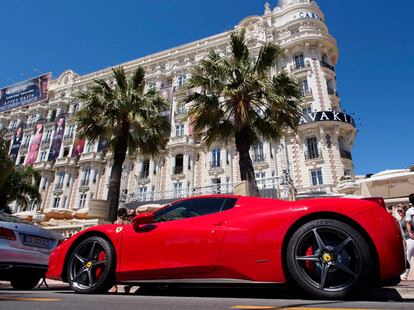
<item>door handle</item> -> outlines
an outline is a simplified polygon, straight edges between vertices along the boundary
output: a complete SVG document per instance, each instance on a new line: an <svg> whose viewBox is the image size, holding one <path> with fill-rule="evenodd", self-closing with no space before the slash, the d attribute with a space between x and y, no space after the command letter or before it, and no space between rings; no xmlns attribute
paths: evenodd
<svg viewBox="0 0 414 310"><path fill-rule="evenodd" d="M222 222L217 222L219 223L213 223L213 226L216 227L222 226Z"/></svg>

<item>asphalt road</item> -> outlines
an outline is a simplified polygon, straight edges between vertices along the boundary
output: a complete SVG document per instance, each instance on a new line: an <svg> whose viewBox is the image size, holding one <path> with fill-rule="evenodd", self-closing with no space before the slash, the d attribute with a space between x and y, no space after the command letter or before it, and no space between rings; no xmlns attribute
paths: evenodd
<svg viewBox="0 0 414 310"><path fill-rule="evenodd" d="M0 310L26 310L30 309L55 310L77 309L114 310L132 309L137 310L152 309L156 310L165 309L179 310L194 309L198 310L207 309L291 309L295 310L306 309L351 309L355 310L372 309L414 309L414 299L404 299L393 289L382 289L375 292L364 291L346 301L325 301L304 299L302 294L293 290L282 288L225 288L185 287L176 289L166 288L161 289L139 290L133 294L113 293L102 295L78 295L67 289L41 289L29 291L16 291L6 288L0 289Z"/></svg>

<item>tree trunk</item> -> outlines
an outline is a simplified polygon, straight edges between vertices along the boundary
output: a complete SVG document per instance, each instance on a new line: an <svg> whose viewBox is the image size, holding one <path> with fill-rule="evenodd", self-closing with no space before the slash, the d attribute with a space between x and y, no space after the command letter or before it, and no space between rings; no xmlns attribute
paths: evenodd
<svg viewBox="0 0 414 310"><path fill-rule="evenodd" d="M249 195L252 196L258 197L260 196L256 181L255 176L254 170L251 158L249 153L251 144L248 140L248 135L246 130L241 130L241 132L236 134L236 148L239 153L239 164L241 179L243 181L247 181L248 183Z"/></svg>
<svg viewBox="0 0 414 310"><path fill-rule="evenodd" d="M119 202L120 194L120 190L122 171L123 164L125 160L128 146L128 134L129 126L126 124L124 124L120 131L116 141L115 146L113 150L114 157L114 161L111 172L109 183L108 195L107 198L109 202L109 215L108 217L110 222L114 222L117 218L117 214Z"/></svg>

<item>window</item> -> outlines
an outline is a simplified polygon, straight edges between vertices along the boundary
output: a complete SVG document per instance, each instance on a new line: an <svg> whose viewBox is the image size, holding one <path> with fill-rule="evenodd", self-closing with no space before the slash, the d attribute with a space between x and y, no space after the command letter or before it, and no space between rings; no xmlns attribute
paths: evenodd
<svg viewBox="0 0 414 310"><path fill-rule="evenodd" d="M188 155L188 167L187 165L188 170L191 170L192 168L192 156L190 155Z"/></svg>
<svg viewBox="0 0 414 310"><path fill-rule="evenodd" d="M79 108L79 104L78 103L74 103L72 106L72 113L76 113L77 112Z"/></svg>
<svg viewBox="0 0 414 310"><path fill-rule="evenodd" d="M174 183L173 188L174 186L174 198L179 198L181 197L182 189L182 182L176 182L178 183Z"/></svg>
<svg viewBox="0 0 414 310"><path fill-rule="evenodd" d="M295 69L304 68L305 66L304 57L303 53L299 53L301 54L298 54L293 57Z"/></svg>
<svg viewBox="0 0 414 310"><path fill-rule="evenodd" d="M264 148L263 143L257 143L259 144L255 144L253 147L254 154L253 159L254 162L260 162L264 161L265 158L264 153Z"/></svg>
<svg viewBox="0 0 414 310"><path fill-rule="evenodd" d="M319 158L318 145L316 137L310 137L306 139L307 147L307 159L315 159Z"/></svg>
<svg viewBox="0 0 414 310"><path fill-rule="evenodd" d="M156 175L157 171L157 162L155 161L153 161L153 175Z"/></svg>
<svg viewBox="0 0 414 310"><path fill-rule="evenodd" d="M180 75L177 80L178 87L181 88L186 82L186 75Z"/></svg>
<svg viewBox="0 0 414 310"><path fill-rule="evenodd" d="M42 191L45 191L47 186L48 180L48 179L46 176L44 179L43 177Z"/></svg>
<svg viewBox="0 0 414 310"><path fill-rule="evenodd" d="M52 207L55 208L59 208L60 201L60 197L54 197Z"/></svg>
<svg viewBox="0 0 414 310"><path fill-rule="evenodd" d="M308 107L304 107L302 110L303 115L307 115L312 113L312 106L306 106Z"/></svg>
<svg viewBox="0 0 414 310"><path fill-rule="evenodd" d="M301 84L301 91L303 96L308 95L310 92L308 83L307 79L303 80L302 79L300 86Z"/></svg>
<svg viewBox="0 0 414 310"><path fill-rule="evenodd" d="M27 147L29 146L30 138L32 136L25 134L27 135L24 135L22 143L22 147Z"/></svg>
<svg viewBox="0 0 414 310"><path fill-rule="evenodd" d="M81 182L81 186L87 186L89 185L89 181L91 169L90 167L86 167L88 168L84 168Z"/></svg>
<svg viewBox="0 0 414 310"><path fill-rule="evenodd" d="M57 176L57 180L56 184L55 189L61 189L63 188L65 173L63 172L59 172Z"/></svg>
<svg viewBox="0 0 414 310"><path fill-rule="evenodd" d="M78 204L79 209L81 209L85 207L86 200L87 198L87 194L81 194L79 198L79 206Z"/></svg>
<svg viewBox="0 0 414 310"><path fill-rule="evenodd" d="M221 167L221 149L219 148L214 148L212 151L212 155L211 168L214 168Z"/></svg>
<svg viewBox="0 0 414 310"><path fill-rule="evenodd" d="M177 138L178 137L184 136L184 131L185 125L183 124L178 124L180 125L176 125L176 130L175 134Z"/></svg>
<svg viewBox="0 0 414 310"><path fill-rule="evenodd" d="M211 178L212 188L212 193L215 194L220 194L221 192L221 178L213 178L212 180Z"/></svg>
<svg viewBox="0 0 414 310"><path fill-rule="evenodd" d="M183 172L183 164L184 166L183 158L183 154L180 154L176 156L175 161L175 165L173 173L176 175L178 174L182 174Z"/></svg>
<svg viewBox="0 0 414 310"><path fill-rule="evenodd" d="M75 126L75 124L71 124L67 127L66 132L65 139L69 139L73 138Z"/></svg>
<svg viewBox="0 0 414 310"><path fill-rule="evenodd" d="M66 147L64 147L63 150L63 157L69 157L70 149L70 147L68 146Z"/></svg>
<svg viewBox="0 0 414 310"><path fill-rule="evenodd" d="M267 188L266 187L266 182L265 177L266 179L266 173L264 172L257 172L259 173L255 173L255 176L256 180L259 190Z"/></svg>
<svg viewBox="0 0 414 310"><path fill-rule="evenodd" d="M25 155L21 155L20 158L18 165L23 165L25 161Z"/></svg>
<svg viewBox="0 0 414 310"><path fill-rule="evenodd" d="M141 166L140 177L141 179L148 178L149 176L150 161L147 159L143 160L142 159Z"/></svg>
<svg viewBox="0 0 414 310"><path fill-rule="evenodd" d="M42 151L40 152L39 161L42 162L46 161L47 151Z"/></svg>
<svg viewBox="0 0 414 310"><path fill-rule="evenodd" d="M52 134L52 130L50 129L48 129L45 133L45 137L43 141L43 143L49 143L51 139Z"/></svg>
<svg viewBox="0 0 414 310"><path fill-rule="evenodd" d="M72 179L72 175L70 174L69 173L67 179L66 183L66 187L69 188L71 184Z"/></svg>
<svg viewBox="0 0 414 310"><path fill-rule="evenodd" d="M318 170L311 171L312 185L314 186L323 185L323 181L322 172L320 169Z"/></svg>
<svg viewBox="0 0 414 310"><path fill-rule="evenodd" d="M338 138L339 148L342 150L347 150L345 139L344 137L340 137Z"/></svg>
<svg viewBox="0 0 414 310"><path fill-rule="evenodd" d="M88 153L90 153L94 151L94 149L95 143L91 141L90 140L87 144L86 151Z"/></svg>
<svg viewBox="0 0 414 310"><path fill-rule="evenodd" d="M95 169L93 171L93 184L96 184L97 181L98 171L99 170Z"/></svg>
<svg viewBox="0 0 414 310"><path fill-rule="evenodd" d="M232 198L227 199L223 198L202 198L200 199L191 199L179 202L172 205L159 211L154 214L155 222L164 222L168 221L185 219L194 217L203 216L220 212L232 208L235 204L237 200Z"/></svg>
<svg viewBox="0 0 414 310"><path fill-rule="evenodd" d="M141 201L146 201L147 199L146 200L147 196L147 187L140 187L139 190L139 198L137 198Z"/></svg>

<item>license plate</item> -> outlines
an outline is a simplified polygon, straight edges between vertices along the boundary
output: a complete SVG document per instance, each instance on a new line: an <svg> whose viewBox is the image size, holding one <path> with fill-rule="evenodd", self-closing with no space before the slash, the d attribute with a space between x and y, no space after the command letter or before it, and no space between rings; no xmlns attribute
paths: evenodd
<svg viewBox="0 0 414 310"><path fill-rule="evenodd" d="M25 245L34 247L45 248L50 248L51 246L51 241L53 241L49 239L36 236L28 235L23 235L22 241Z"/></svg>

